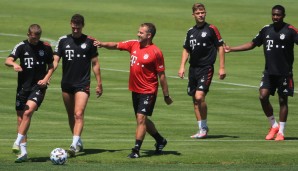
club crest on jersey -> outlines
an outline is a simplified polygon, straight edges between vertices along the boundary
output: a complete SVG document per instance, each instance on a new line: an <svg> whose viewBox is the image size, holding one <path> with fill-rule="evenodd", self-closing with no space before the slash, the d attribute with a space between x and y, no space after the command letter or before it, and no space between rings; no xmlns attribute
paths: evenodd
<svg viewBox="0 0 298 171"><path fill-rule="evenodd" d="M201 37L206 37L207 33L208 32L202 32Z"/></svg>
<svg viewBox="0 0 298 171"><path fill-rule="evenodd" d="M82 45L81 43L81 48L84 49L88 46L86 45L88 44L84 43Z"/></svg>
<svg viewBox="0 0 298 171"><path fill-rule="evenodd" d="M148 59L149 58L149 54L145 54L143 57L144 59Z"/></svg>
<svg viewBox="0 0 298 171"><path fill-rule="evenodd" d="M285 34L281 33L283 34L280 34L280 39L283 40L285 39Z"/></svg>
<svg viewBox="0 0 298 171"><path fill-rule="evenodd" d="M43 50L39 50L39 56L44 56L45 52Z"/></svg>

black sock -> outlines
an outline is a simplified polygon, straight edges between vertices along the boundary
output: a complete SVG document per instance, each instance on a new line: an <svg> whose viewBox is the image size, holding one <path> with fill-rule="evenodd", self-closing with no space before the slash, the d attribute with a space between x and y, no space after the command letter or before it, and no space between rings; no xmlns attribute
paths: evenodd
<svg viewBox="0 0 298 171"><path fill-rule="evenodd" d="M141 147L143 140L137 140L136 138L134 149L139 151Z"/></svg>
<svg viewBox="0 0 298 171"><path fill-rule="evenodd" d="M162 142L164 138L157 132L151 136L157 141L155 142Z"/></svg>

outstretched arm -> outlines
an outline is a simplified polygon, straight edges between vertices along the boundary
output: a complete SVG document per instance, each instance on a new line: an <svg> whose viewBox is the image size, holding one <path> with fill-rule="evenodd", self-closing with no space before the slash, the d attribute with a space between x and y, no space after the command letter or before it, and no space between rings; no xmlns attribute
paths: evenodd
<svg viewBox="0 0 298 171"><path fill-rule="evenodd" d="M244 51L250 50L255 48L256 46L253 42L249 42L238 46L232 47L225 45L224 48L225 52L227 53L231 52Z"/></svg>
<svg viewBox="0 0 298 171"><path fill-rule="evenodd" d="M94 44L92 45L99 47L97 48L102 48L102 47L112 50L116 50L118 45L118 43L116 42L106 42L94 41Z"/></svg>

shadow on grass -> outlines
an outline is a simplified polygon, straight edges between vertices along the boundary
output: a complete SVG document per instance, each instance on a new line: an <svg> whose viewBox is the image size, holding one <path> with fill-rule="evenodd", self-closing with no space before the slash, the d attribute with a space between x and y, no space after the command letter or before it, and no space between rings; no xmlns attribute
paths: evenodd
<svg viewBox="0 0 298 171"><path fill-rule="evenodd" d="M235 136L223 135L208 135L207 139L208 138L209 139L213 139L226 138L239 138L239 136Z"/></svg>
<svg viewBox="0 0 298 171"><path fill-rule="evenodd" d="M181 154L180 152L174 151L164 151L160 154L155 154L155 150L141 150L142 152L141 157L151 157L155 156L168 155L173 155L180 156Z"/></svg>
<svg viewBox="0 0 298 171"><path fill-rule="evenodd" d="M85 149L83 150L85 151L76 153L76 157L82 156L89 155L97 154L105 152L111 152L122 151L120 150L114 150L98 149ZM29 162L45 162L50 161L50 157L48 156L46 157L41 157L29 158Z"/></svg>
<svg viewBox="0 0 298 171"><path fill-rule="evenodd" d="M298 140L298 137L285 137L285 140L290 140L295 141L293 140Z"/></svg>

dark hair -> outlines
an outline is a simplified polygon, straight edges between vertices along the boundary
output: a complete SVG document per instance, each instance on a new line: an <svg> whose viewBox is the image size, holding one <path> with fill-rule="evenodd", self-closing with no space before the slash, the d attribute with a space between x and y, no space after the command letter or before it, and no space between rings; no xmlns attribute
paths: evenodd
<svg viewBox="0 0 298 171"><path fill-rule="evenodd" d="M275 5L272 9L272 10L276 9L281 11L284 16L285 14L285 8L281 5Z"/></svg>
<svg viewBox="0 0 298 171"><path fill-rule="evenodd" d="M37 24L31 24L28 29L28 33L32 33L35 32L33 33L41 34L42 32L42 31L41 27Z"/></svg>
<svg viewBox="0 0 298 171"><path fill-rule="evenodd" d="M71 19L71 23L78 24L82 24L84 27L84 17L82 15L78 14L74 14Z"/></svg>
<svg viewBox="0 0 298 171"><path fill-rule="evenodd" d="M152 40L156 33L156 28L154 24L152 23L144 23L140 25L142 26L141 27L147 26L149 34L150 32L152 36Z"/></svg>
<svg viewBox="0 0 298 171"><path fill-rule="evenodd" d="M200 9L201 10L205 10L205 8L204 4L200 3L195 3L192 8L193 14L196 10Z"/></svg>

